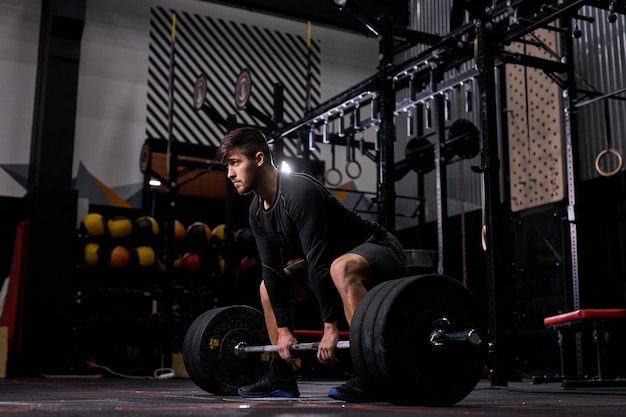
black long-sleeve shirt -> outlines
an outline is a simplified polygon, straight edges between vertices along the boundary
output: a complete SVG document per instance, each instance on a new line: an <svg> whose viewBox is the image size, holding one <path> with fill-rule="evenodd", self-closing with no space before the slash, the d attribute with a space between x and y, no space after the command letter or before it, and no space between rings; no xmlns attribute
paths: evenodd
<svg viewBox="0 0 626 417"><path fill-rule="evenodd" d="M284 266L287 259L301 258L307 261L309 270L308 277L319 303L323 322L331 322L337 319L343 310L341 301L330 276L330 266L335 259L379 233L387 233L380 225L362 218L355 212L346 208L318 181L307 174L279 172L276 196L271 207L266 211L260 196L254 199L250 207L250 225L254 235L263 266L262 274L279 327L285 327L291 324L290 299L289 289L285 282ZM284 252L289 253L289 258L283 259Z"/></svg>

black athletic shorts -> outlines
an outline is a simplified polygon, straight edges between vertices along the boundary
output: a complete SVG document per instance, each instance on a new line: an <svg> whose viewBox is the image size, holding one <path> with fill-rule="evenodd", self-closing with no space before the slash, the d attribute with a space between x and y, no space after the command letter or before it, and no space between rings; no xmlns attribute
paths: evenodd
<svg viewBox="0 0 626 417"><path fill-rule="evenodd" d="M403 248L397 238L388 232L373 236L365 242L348 251L347 253L353 253L361 256L368 260L372 271L372 280L370 288L382 282L401 277L405 270L406 266L406 256ZM307 279L308 271L308 267L306 261L302 260L294 263L286 267L289 272L309 294L313 294L309 280Z"/></svg>

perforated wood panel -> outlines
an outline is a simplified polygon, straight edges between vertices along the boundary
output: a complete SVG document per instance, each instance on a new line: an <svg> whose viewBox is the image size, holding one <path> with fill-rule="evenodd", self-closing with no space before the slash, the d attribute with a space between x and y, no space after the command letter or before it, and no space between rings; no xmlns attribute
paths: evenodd
<svg viewBox="0 0 626 417"><path fill-rule="evenodd" d="M563 125L560 98L560 88L542 70L520 65L507 64L506 69L507 100L506 104L510 166L511 207L514 212L562 200L565 195L563 156ZM535 45L539 42L544 44L552 51L558 51L556 34L544 29L540 29L524 38L531 43L514 43L508 49L509 51L552 60L558 59L544 49Z"/></svg>

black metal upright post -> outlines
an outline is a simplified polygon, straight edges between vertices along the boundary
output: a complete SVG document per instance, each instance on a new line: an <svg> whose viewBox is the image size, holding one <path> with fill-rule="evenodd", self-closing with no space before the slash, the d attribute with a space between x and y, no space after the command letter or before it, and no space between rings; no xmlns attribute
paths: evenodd
<svg viewBox="0 0 626 417"><path fill-rule="evenodd" d="M434 150L436 184L437 230L438 258L437 271L440 275L444 273L445 245L445 225L448 216L447 203L447 179L445 161L442 160L442 148L445 142L444 100L442 94L437 94L433 97L432 112L432 116L437 139ZM434 91L437 85L442 79L441 69L434 62L430 72L431 89Z"/></svg>
<svg viewBox="0 0 626 417"><path fill-rule="evenodd" d="M417 195L419 207L417 215L417 224L422 227L426 222L425 205L426 198L425 187L425 181L423 173L417 173ZM421 103L416 106L416 137L422 137L424 134L424 105ZM421 236L417 236L417 242L419 248L423 244Z"/></svg>
<svg viewBox="0 0 626 417"><path fill-rule="evenodd" d="M86 6L86 1L52 0L44 0L41 6L41 19L34 106L28 185L30 190L34 187L71 187L78 86L81 46Z"/></svg>
<svg viewBox="0 0 626 417"><path fill-rule="evenodd" d="M573 44L572 37L567 35L572 32L571 19L566 17L561 20L561 25L569 30L561 35L561 44L564 56L564 60L567 64L565 84L563 91L564 132L566 165L567 197L567 220L569 227L571 268L570 266L568 307L572 310L577 310L581 308L580 295L578 234L577 225L577 206L578 198L576 190L579 179L578 146L576 130L571 128L576 125L576 112L573 104L576 94L575 69L573 63ZM581 332L576 332L575 338L577 375L583 376L582 345Z"/></svg>
<svg viewBox="0 0 626 417"><path fill-rule="evenodd" d="M172 305L171 301L172 287L174 278L175 266L175 262L177 255L175 229L179 191L178 180L178 151L174 135L175 112L174 103L175 99L176 65L176 14L172 12L171 19L171 36L169 70L168 81L168 130L166 164L167 170L168 190L167 199L168 203L167 214L168 224L167 237L167 241L165 249L165 268L168 278L163 296L160 300L164 308ZM158 312L159 306L154 310L153 314ZM171 311L167 310L168 316Z"/></svg>
<svg viewBox="0 0 626 417"><path fill-rule="evenodd" d="M86 6L86 0L43 0L41 4L41 19L39 31L39 44L28 183L27 204L29 223L27 277L25 287L23 330L21 348L13 371L23 376L39 375L43 373L67 373L73 365L70 355L72 351L72 328L73 278L76 268L74 245L76 241L76 212L78 192L72 188L72 173L80 56Z"/></svg>
<svg viewBox="0 0 626 417"><path fill-rule="evenodd" d="M395 171L394 151L395 141L394 113L395 107L395 92L392 78L389 73L394 59L392 26L390 18L384 16L382 33L379 39L380 56L379 65L379 74L381 97L379 97L380 103L380 133L378 138L380 147L379 174L379 194L378 221L390 231L395 232L395 204L396 200L394 179Z"/></svg>
<svg viewBox="0 0 626 417"><path fill-rule="evenodd" d="M491 21L486 14L484 19L477 22L477 46L476 63L479 73L481 131L481 167L483 180L484 200L483 204L484 216L483 243L486 250L487 292L488 299L489 343L493 344L492 369L491 383L495 386L507 386L509 377L508 354L505 319L507 313L506 288L507 271L506 262L506 249L503 244L505 235L504 231L505 217L501 202L500 181L501 164L499 159L497 129L496 97L495 62L494 50L496 46Z"/></svg>

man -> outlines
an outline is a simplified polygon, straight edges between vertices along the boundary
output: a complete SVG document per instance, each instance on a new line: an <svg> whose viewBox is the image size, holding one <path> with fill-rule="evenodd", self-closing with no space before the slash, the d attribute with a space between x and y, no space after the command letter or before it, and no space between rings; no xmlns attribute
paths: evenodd
<svg viewBox="0 0 626 417"><path fill-rule="evenodd" d="M251 385L240 387L239 395L251 397L265 397L269 396L296 397L300 395L293 370L290 346L298 342L292 332L290 281L296 280L313 293L319 303L323 324L323 335L318 347L317 358L322 364L336 364L335 350L339 337L337 322L342 310L349 325L356 308L368 289L380 281L400 277L405 268L405 255L402 247L396 238L379 225L364 219L345 207L318 181L307 174L279 172L274 165L268 144L263 134L255 128L243 127L228 133L223 139L215 157L228 168L228 176L239 194L255 193L249 211L249 220L262 263L261 300L270 341L277 346L278 357L274 358L271 369L263 379ZM362 386L356 375L343 385L329 390L330 397L347 401L366 401L373 398ZM304 260L286 268L286 260L295 258Z"/></svg>

